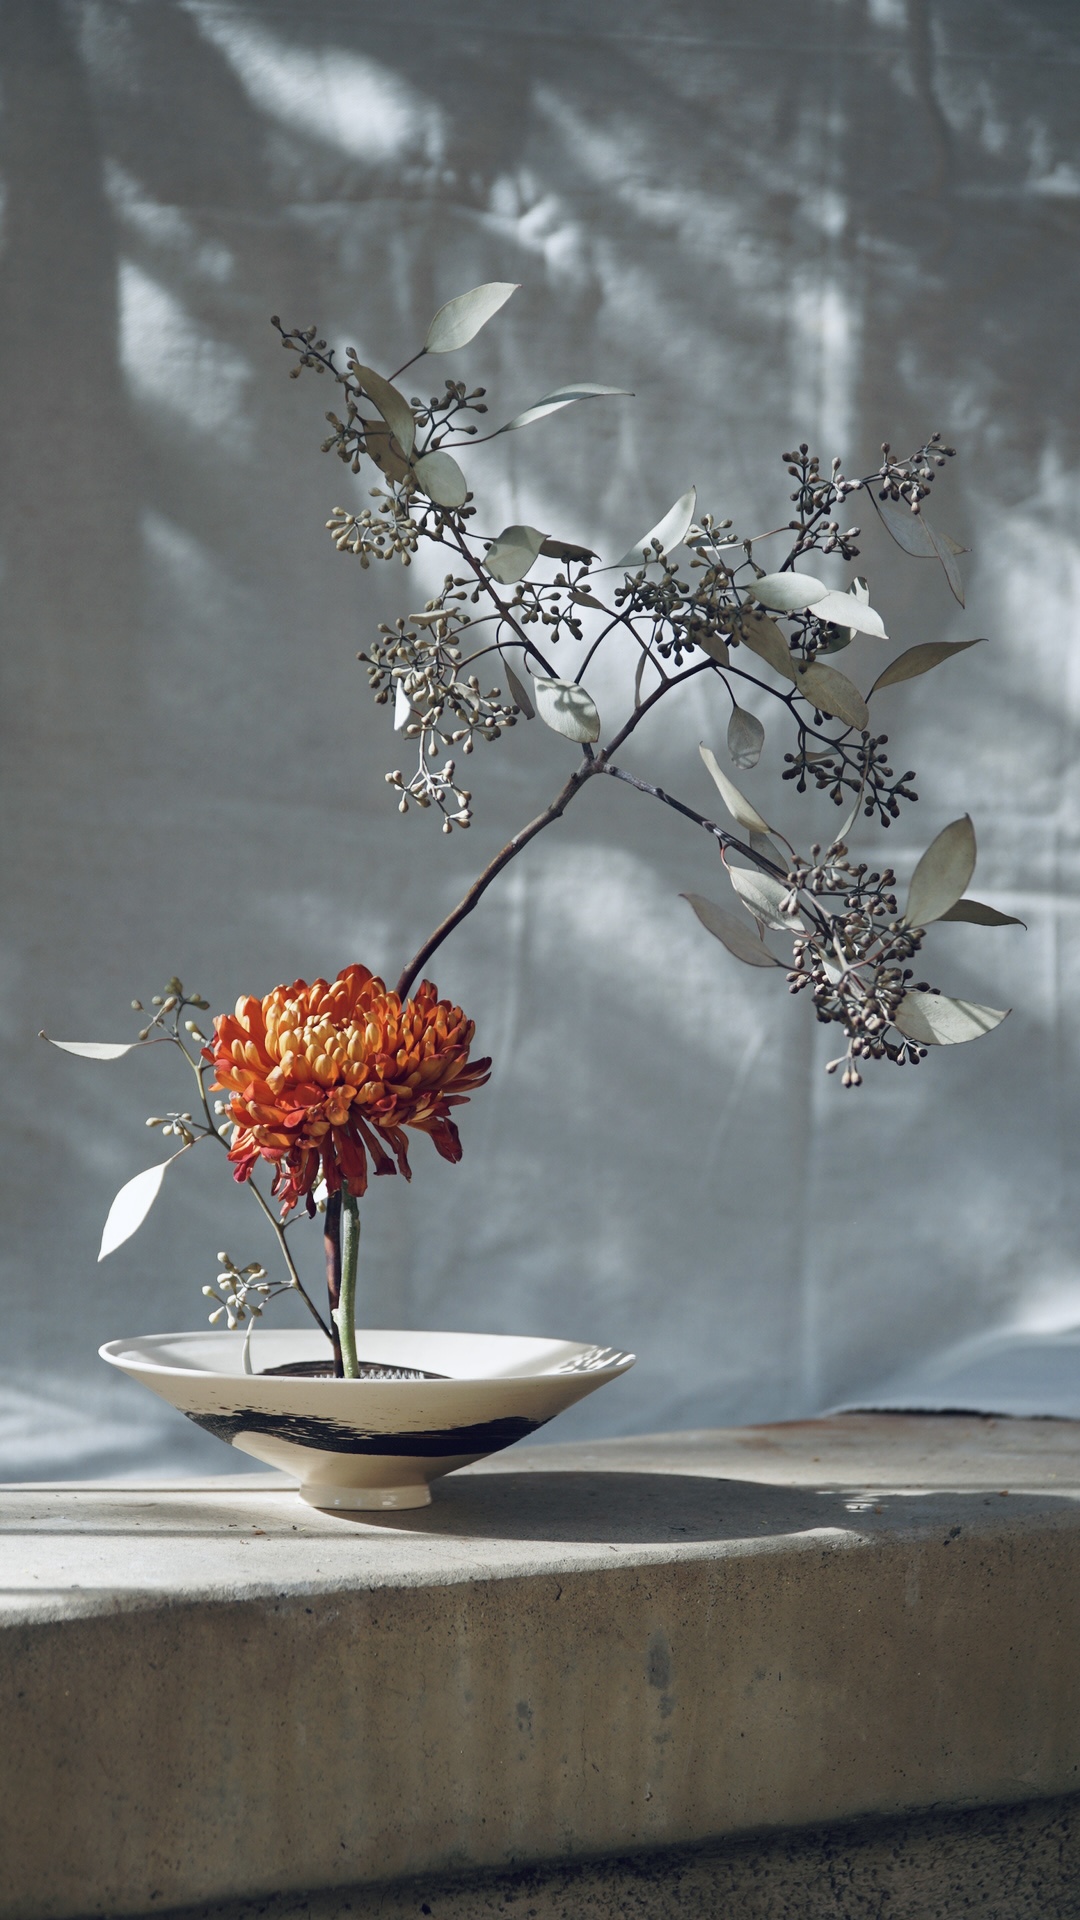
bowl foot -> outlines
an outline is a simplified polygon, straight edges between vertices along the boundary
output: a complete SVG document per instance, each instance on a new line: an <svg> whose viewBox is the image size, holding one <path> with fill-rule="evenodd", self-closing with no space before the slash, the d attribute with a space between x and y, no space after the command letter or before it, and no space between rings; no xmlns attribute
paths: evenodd
<svg viewBox="0 0 1080 1920"><path fill-rule="evenodd" d="M430 1487L425 1483L394 1487L372 1487L362 1488L304 1483L299 1488L300 1498L311 1506L326 1510L373 1511L414 1509L426 1506L431 1503Z"/></svg>

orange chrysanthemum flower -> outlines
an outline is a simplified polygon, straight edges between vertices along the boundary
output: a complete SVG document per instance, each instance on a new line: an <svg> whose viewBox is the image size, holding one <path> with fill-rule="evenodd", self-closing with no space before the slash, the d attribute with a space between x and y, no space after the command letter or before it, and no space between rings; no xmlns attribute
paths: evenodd
<svg viewBox="0 0 1080 1920"><path fill-rule="evenodd" d="M247 1181L260 1158L276 1166L273 1192L283 1200L283 1217L304 1198L313 1212L312 1188L321 1176L332 1194L343 1184L357 1197L366 1191L369 1153L376 1174L410 1173L405 1127L428 1133L442 1157L456 1163L463 1150L449 1111L489 1078L490 1059L468 1062L475 1024L424 980L415 996L404 1002L359 963L343 970L331 985L323 980L278 987L263 999L240 998L234 1014L215 1018L213 1040L204 1053L217 1069L213 1088L229 1092L228 1112L237 1129L230 1152L237 1181Z"/></svg>

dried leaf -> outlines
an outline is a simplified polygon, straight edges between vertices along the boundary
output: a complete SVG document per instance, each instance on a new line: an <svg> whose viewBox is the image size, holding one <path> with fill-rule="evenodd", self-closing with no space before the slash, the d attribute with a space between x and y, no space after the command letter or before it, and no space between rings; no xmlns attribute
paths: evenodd
<svg viewBox="0 0 1080 1920"><path fill-rule="evenodd" d="M749 965L759 967L780 967L783 963L770 953L760 938L743 922L700 895L688 893L681 896L689 903L702 925L736 957Z"/></svg>
<svg viewBox="0 0 1080 1920"><path fill-rule="evenodd" d="M711 630L700 631L695 630L693 638L694 644L720 665L726 667L730 665L730 653L726 639L720 632Z"/></svg>
<svg viewBox="0 0 1080 1920"><path fill-rule="evenodd" d="M819 710L840 719L850 726L863 730L869 726L869 714L866 704L855 685L841 672L818 661L795 668L795 682L797 690Z"/></svg>
<svg viewBox="0 0 1080 1920"><path fill-rule="evenodd" d="M747 590L753 599L772 610L788 613L806 610L829 594L829 588L816 577L793 570L770 574L747 584Z"/></svg>
<svg viewBox="0 0 1080 1920"><path fill-rule="evenodd" d="M588 382L583 382L554 390L496 430L499 434L520 429L581 400L596 397L615 396L634 397L629 391Z"/></svg>
<svg viewBox="0 0 1080 1920"><path fill-rule="evenodd" d="M569 562L578 561L587 563L599 557L593 551L580 545L549 537L544 540L540 550L543 555L558 560Z"/></svg>
<svg viewBox="0 0 1080 1920"><path fill-rule="evenodd" d="M940 921L968 922L974 924L988 926L1021 925L1026 928L1027 924L1015 916L1009 915L974 899L962 898L938 917Z"/></svg>
<svg viewBox="0 0 1080 1920"><path fill-rule="evenodd" d="M546 537L541 531L526 525L513 525L503 530L484 557L484 567L499 584L510 584L524 577L539 556Z"/></svg>
<svg viewBox="0 0 1080 1920"><path fill-rule="evenodd" d="M139 1228L147 1216L158 1194L167 1168L180 1156L178 1152L164 1162L145 1170L126 1183L114 1198L104 1226L98 1258L99 1262L130 1238Z"/></svg>
<svg viewBox="0 0 1080 1920"><path fill-rule="evenodd" d="M683 542L693 522L696 505L696 488L691 487L673 506L663 518L615 563L617 567L637 570L655 558L651 543L658 541L663 554L668 554Z"/></svg>
<svg viewBox="0 0 1080 1920"><path fill-rule="evenodd" d="M993 1031L1007 1016L1008 1010L1002 1010L913 989L905 994L892 1022L904 1035L922 1045L945 1045L966 1042Z"/></svg>
<svg viewBox="0 0 1080 1920"><path fill-rule="evenodd" d="M784 678L795 680L795 666L788 646L780 629L768 614L745 608L740 611L735 628L735 634L748 649L764 660Z"/></svg>
<svg viewBox="0 0 1080 1920"><path fill-rule="evenodd" d="M790 891L785 883L759 871L728 866L728 871L732 884L741 899L755 918L771 929L782 932L802 932L806 930L804 921L797 915L781 914L780 903Z"/></svg>
<svg viewBox="0 0 1080 1920"><path fill-rule="evenodd" d="M953 656L975 645L983 643L982 638L957 642L935 642L919 644L907 650L891 662L878 677L871 689L869 697L882 688L922 675Z"/></svg>
<svg viewBox="0 0 1080 1920"><path fill-rule="evenodd" d="M728 750L735 764L745 770L750 770L757 764L764 744L765 732L763 725L756 716L736 706L733 710L728 723L727 736Z"/></svg>
<svg viewBox="0 0 1080 1920"><path fill-rule="evenodd" d="M384 421L380 419L363 419L365 449L370 458L391 482L396 485L411 477L412 467L406 459L398 442Z"/></svg>
<svg viewBox="0 0 1080 1920"><path fill-rule="evenodd" d="M77 1056L102 1061L113 1061L122 1057L141 1046L155 1044L149 1041L143 1042L138 1041L127 1043L80 1043L56 1041L43 1032L38 1036L49 1041L54 1047Z"/></svg>
<svg viewBox="0 0 1080 1920"><path fill-rule="evenodd" d="M857 632L883 639L887 638L881 617L869 604L858 599L852 594L829 591L819 600L814 603L811 610L815 619L828 621L842 627L850 633Z"/></svg>
<svg viewBox="0 0 1080 1920"><path fill-rule="evenodd" d="M746 829L768 834L770 829L768 824L721 769L711 749L702 743L698 749L703 761L714 781L729 812L739 825Z"/></svg>
<svg viewBox="0 0 1080 1920"><path fill-rule="evenodd" d="M582 590L574 589L571 593L571 599L574 603L588 606L607 615L611 611L592 595Z"/></svg>
<svg viewBox="0 0 1080 1920"><path fill-rule="evenodd" d="M441 353L455 350L469 343L518 288L521 283L485 283L445 303L435 314L429 326L423 351L427 353Z"/></svg>
<svg viewBox="0 0 1080 1920"><path fill-rule="evenodd" d="M415 462L413 472L424 492L438 505L448 509L456 509L465 503L468 490L464 475L456 460L444 450L438 449L423 456Z"/></svg>
<svg viewBox="0 0 1080 1920"><path fill-rule="evenodd" d="M924 927L937 920L962 898L976 863L976 838L970 817L966 815L953 822L939 833L918 862L911 880L904 916L910 925Z"/></svg>
<svg viewBox="0 0 1080 1920"><path fill-rule="evenodd" d="M407 400L392 384L372 369L358 364L351 368L354 377L374 404L406 457L411 456L415 442L415 419Z"/></svg>
<svg viewBox="0 0 1080 1920"><path fill-rule="evenodd" d="M508 661L504 660L504 666L508 688L512 701L528 720L532 720L536 715L536 710L530 697L521 681L514 672Z"/></svg>
<svg viewBox="0 0 1080 1920"><path fill-rule="evenodd" d="M576 683L560 679L535 677L533 681L536 711L541 719L556 732L571 740L581 743L594 742L599 738L601 723L597 708L586 690Z"/></svg>

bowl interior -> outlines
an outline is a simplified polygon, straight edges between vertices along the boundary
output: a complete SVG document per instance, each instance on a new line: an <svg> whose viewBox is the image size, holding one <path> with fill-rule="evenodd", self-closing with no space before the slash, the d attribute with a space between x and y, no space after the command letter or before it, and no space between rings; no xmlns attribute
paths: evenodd
<svg viewBox="0 0 1080 1920"><path fill-rule="evenodd" d="M382 1329L357 1329L357 1349L360 1360L390 1367L412 1368L458 1381L539 1378L555 1375L621 1372L633 1363L633 1356L613 1348L532 1336ZM168 1373L200 1372L230 1376L244 1375L244 1334L212 1331L150 1335L111 1342L101 1349L102 1358L116 1366ZM318 1330L257 1328L251 1337L250 1360L254 1375L293 1364L318 1362L328 1358L328 1343Z"/></svg>

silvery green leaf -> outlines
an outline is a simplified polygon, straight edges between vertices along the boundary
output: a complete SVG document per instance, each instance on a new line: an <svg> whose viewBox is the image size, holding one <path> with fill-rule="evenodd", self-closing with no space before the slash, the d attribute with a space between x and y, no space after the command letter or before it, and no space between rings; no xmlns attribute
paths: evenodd
<svg viewBox="0 0 1080 1920"><path fill-rule="evenodd" d="M780 903L790 891L785 883L757 870L727 867L733 887L754 917L771 929L782 932L805 932L805 922L797 915L785 915L780 910Z"/></svg>
<svg viewBox="0 0 1080 1920"><path fill-rule="evenodd" d="M485 555L483 564L491 576L501 584L510 584L524 577L538 558L546 536L539 530L529 526L515 524L504 529Z"/></svg>
<svg viewBox="0 0 1080 1920"><path fill-rule="evenodd" d="M913 989L905 993L892 1023L907 1037L922 1045L945 1045L965 1042L993 1031L1007 1016L1008 1010L1002 1010Z"/></svg>
<svg viewBox="0 0 1080 1920"><path fill-rule="evenodd" d="M1021 925L1026 928L1027 924L1017 917L1009 915L974 899L962 898L938 917L941 922L947 921L964 922L987 926Z"/></svg>
<svg viewBox="0 0 1080 1920"><path fill-rule="evenodd" d="M529 721L535 717L536 711L529 694L509 663L504 660L504 665L509 693L514 704Z"/></svg>
<svg viewBox="0 0 1080 1920"><path fill-rule="evenodd" d="M372 369L356 364L352 369L353 375L378 410L397 442L402 453L407 457L412 453L415 441L415 419L407 400L392 384Z"/></svg>
<svg viewBox="0 0 1080 1920"><path fill-rule="evenodd" d="M637 570L654 559L653 542L658 542L662 553L666 555L683 542L693 522L696 505L696 488L691 487L679 499L662 519L615 563L617 567Z"/></svg>
<svg viewBox="0 0 1080 1920"><path fill-rule="evenodd" d="M143 1171L125 1184L113 1200L104 1227L98 1257L99 1262L130 1238L138 1229L148 1214L160 1190L165 1171L180 1154L174 1154L166 1161Z"/></svg>
<svg viewBox="0 0 1080 1920"><path fill-rule="evenodd" d="M771 610L788 613L802 611L814 605L829 593L827 586L816 577L793 570L771 574L747 583L747 591L752 598Z"/></svg>
<svg viewBox="0 0 1080 1920"><path fill-rule="evenodd" d="M739 768L750 770L757 764L764 744L765 732L763 725L756 716L736 706L730 716L727 732L728 749L732 759Z"/></svg>
<svg viewBox="0 0 1080 1920"><path fill-rule="evenodd" d="M983 643L981 638L959 642L933 642L919 644L907 650L891 662L878 677L870 691L871 696L880 689L924 674L951 657L977 644Z"/></svg>
<svg viewBox="0 0 1080 1920"><path fill-rule="evenodd" d="M456 509L465 503L468 489L463 472L454 458L444 450L438 449L424 455L416 461L413 470L422 489L436 504L447 509Z"/></svg>
<svg viewBox="0 0 1080 1920"><path fill-rule="evenodd" d="M129 1043L86 1043L64 1042L53 1039L43 1032L39 1037L47 1039L54 1047L80 1057L103 1061L117 1060L139 1047L154 1043L137 1041Z"/></svg>
<svg viewBox="0 0 1080 1920"><path fill-rule="evenodd" d="M581 685L561 679L534 677L535 708L540 718L556 732L571 740L581 743L591 743L598 739L601 728L600 716L591 697Z"/></svg>
<svg viewBox="0 0 1080 1920"><path fill-rule="evenodd" d="M760 938L743 922L700 895L688 893L681 896L689 903L702 925L736 957L748 965L759 967L780 967L783 963L770 953Z"/></svg>
<svg viewBox="0 0 1080 1920"><path fill-rule="evenodd" d="M382 419L363 420L365 450L376 465L393 484L399 484L409 476L412 470L396 438Z"/></svg>
<svg viewBox="0 0 1080 1920"><path fill-rule="evenodd" d="M455 350L469 343L488 321L509 299L521 283L485 283L445 303L436 313L429 326L423 351L429 353L441 353Z"/></svg>
<svg viewBox="0 0 1080 1920"><path fill-rule="evenodd" d="M769 861L785 874L789 871L789 855L779 849L769 837L755 830L749 832L749 845L754 852Z"/></svg>
<svg viewBox="0 0 1080 1920"><path fill-rule="evenodd" d="M403 679L398 679L395 688L394 731L401 731L410 721L413 717L413 710L412 703L406 691Z"/></svg>
<svg viewBox="0 0 1080 1920"><path fill-rule="evenodd" d="M913 873L903 917L910 925L924 927L937 920L963 896L976 864L976 842L973 824L966 814L942 830L921 857Z"/></svg>
<svg viewBox="0 0 1080 1920"><path fill-rule="evenodd" d="M814 603L811 610L815 619L828 621L853 632L858 632L878 638L887 638L881 616L867 603L859 601L852 594L829 591L820 599Z"/></svg>
<svg viewBox="0 0 1080 1920"><path fill-rule="evenodd" d="M734 631L747 648L763 659L781 675L790 680L795 679L795 666L788 646L777 624L765 613L745 608L740 611Z"/></svg>
<svg viewBox="0 0 1080 1920"><path fill-rule="evenodd" d="M866 704L854 683L839 671L818 661L795 667L795 683L799 692L819 710L829 714L860 730L868 728L869 716Z"/></svg>
<svg viewBox="0 0 1080 1920"><path fill-rule="evenodd" d="M581 400L595 397L616 396L633 397L630 391L588 382L583 382L554 390L497 429L498 434L520 429Z"/></svg>
<svg viewBox="0 0 1080 1920"><path fill-rule="evenodd" d="M714 781L731 816L744 828L768 834L770 829L768 824L721 769L711 749L702 743L699 747L700 756Z"/></svg>

